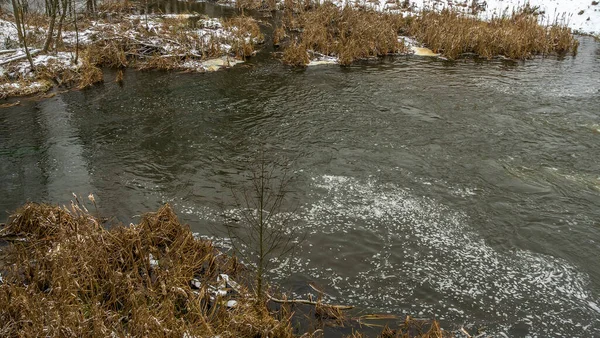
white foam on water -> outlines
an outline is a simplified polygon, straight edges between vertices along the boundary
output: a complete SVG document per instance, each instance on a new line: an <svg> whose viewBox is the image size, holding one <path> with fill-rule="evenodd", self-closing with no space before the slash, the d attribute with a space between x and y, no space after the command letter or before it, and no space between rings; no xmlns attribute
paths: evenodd
<svg viewBox="0 0 600 338"><path fill-rule="evenodd" d="M587 336L600 335L600 299L589 291L589 277L565 260L516 248L508 252L498 250L488 245L466 213L454 210L430 198L418 196L412 191L392 183L382 183L374 179L361 180L349 177L324 175L314 178L309 196L312 202L299 208L294 218L302 220L300 225L307 231L307 241L302 246L302 252L294 256L273 260L271 272L274 280L287 278L290 274L320 281L327 292L333 291L338 303L348 303L371 310L446 320L459 326L465 323L484 325L496 336L513 336L516 325L530 337ZM205 208L185 207L185 212L213 222L216 215ZM323 245L329 237L337 245ZM366 240L346 239L358 235ZM354 263L347 255L354 255ZM463 198L473 198L470 193Z"/></svg>
<svg viewBox="0 0 600 338"><path fill-rule="evenodd" d="M371 257L363 257L371 262L371 268L362 271L347 273L343 271L322 271L306 265L317 276L333 276L337 281L330 286L336 288L342 299L350 299L358 305L376 308L383 311L406 312L406 304L410 304L414 315L461 321L482 321L489 327L510 329L512 325L527 325L531 336L570 336L583 334L583 328L600 335L600 328L595 322L599 319L598 300L588 291L589 277L564 260L518 249L508 252L500 252L487 244L475 230L476 224L470 224L468 215L454 211L426 197L415 196L411 191L389 183L380 183L374 180L363 181L349 177L335 176L323 176L314 179L315 202L305 210L304 216L311 235L324 235L345 236L356 224L380 240L380 250ZM426 301L417 299L418 290L432 290L430 299ZM349 242L349 246L360 246Z"/></svg>

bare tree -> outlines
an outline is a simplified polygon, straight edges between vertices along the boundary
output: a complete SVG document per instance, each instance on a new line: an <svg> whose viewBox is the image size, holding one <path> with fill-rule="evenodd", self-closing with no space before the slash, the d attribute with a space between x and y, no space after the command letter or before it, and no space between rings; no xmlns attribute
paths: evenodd
<svg viewBox="0 0 600 338"><path fill-rule="evenodd" d="M96 14L97 8L97 1L95 0L86 0L87 14L93 16Z"/></svg>
<svg viewBox="0 0 600 338"><path fill-rule="evenodd" d="M59 21L57 31L58 29L57 36L57 37L55 41L54 49L56 49L60 46L62 46L62 32L64 21L66 17L68 8L69 0L60 0L61 4L61 15Z"/></svg>
<svg viewBox="0 0 600 338"><path fill-rule="evenodd" d="M75 52L75 58L73 62L76 64L78 63L79 51L79 34L77 21L77 17L76 4L75 0L71 0L70 3L71 12L73 19L74 24L76 41Z"/></svg>
<svg viewBox="0 0 600 338"><path fill-rule="evenodd" d="M13 11L15 18L15 23L17 27L18 36L19 38L20 44L24 47L26 55L31 67L31 70L34 71L35 67L27 43L27 34L25 24L25 8L23 3L19 0L12 0Z"/></svg>
<svg viewBox="0 0 600 338"><path fill-rule="evenodd" d="M265 275L271 265L273 259L289 254L298 244L300 238L294 211L286 208L286 195L290 192L288 188L292 180L289 174L289 169L288 165L269 164L265 158L264 151L260 151L258 161L251 167L251 172L248 176L248 183L240 189L232 189L232 194L235 200L236 212L225 213L225 227L237 253L241 255L243 260L254 265L256 269L256 294L258 299L264 299L264 283Z"/></svg>
<svg viewBox="0 0 600 338"><path fill-rule="evenodd" d="M60 0L46 0L46 12L50 19L50 21L45 41L42 51L42 53L46 53L51 45L52 40L58 11L59 7Z"/></svg>

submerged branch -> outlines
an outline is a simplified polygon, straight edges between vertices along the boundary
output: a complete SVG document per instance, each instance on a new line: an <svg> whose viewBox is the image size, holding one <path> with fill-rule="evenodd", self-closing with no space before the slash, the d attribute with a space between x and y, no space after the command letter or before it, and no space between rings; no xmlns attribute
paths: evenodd
<svg viewBox="0 0 600 338"><path fill-rule="evenodd" d="M267 293L267 297L272 301L276 303L285 304L297 304L316 305L328 307L339 310L349 310L354 308L354 306L344 305L339 305L325 304L321 302L317 301L318 302L308 300L300 299L293 299L291 300L274 298L274 297L268 294Z"/></svg>

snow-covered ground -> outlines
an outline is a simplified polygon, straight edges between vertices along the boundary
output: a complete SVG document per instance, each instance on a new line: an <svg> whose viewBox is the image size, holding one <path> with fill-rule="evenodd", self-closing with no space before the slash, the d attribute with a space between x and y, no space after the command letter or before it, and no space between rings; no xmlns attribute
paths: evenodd
<svg viewBox="0 0 600 338"><path fill-rule="evenodd" d="M600 36L600 4L592 0L438 0L410 0L407 7L402 0L330 0L342 6L348 3L369 7L382 11L400 12L411 15L425 9L440 10L444 8L450 8L485 19L508 14L527 5L538 12L541 24L563 23L577 32ZM90 26L79 33L79 43L85 45L101 39L109 39L124 35L134 40L147 39L143 41L158 47L159 46L169 54L178 55L189 54L193 58L181 64L179 68L194 71L211 71L232 66L239 62L227 57L222 57L209 60L193 59L194 56L201 56L204 48L217 46L224 56L230 53L236 30L225 30L219 19L199 19L197 29L189 29L188 34L196 35L198 43L193 46L183 46L163 36L165 27L164 20L180 19L185 20L198 15L180 14L146 16L134 15L127 17L129 22L138 22L138 26L142 25L155 34L148 38L147 34L140 34L135 27L124 31L119 23L112 23L100 21L92 22ZM13 22L0 19L0 78L23 78L29 71L29 64L24 58L14 63L11 58L20 57L23 51L10 49L18 47L17 30ZM60 53L53 55L35 55L34 62L36 66L50 64L55 67L64 68L68 67L77 68L71 61L74 57L69 53ZM415 55L436 56L431 51L424 49L417 43L400 36ZM329 64L338 62L334 58L324 57L313 60L310 65ZM74 32L64 31L63 41L67 44L75 45L75 36ZM232 5L237 0L225 0ZM474 3L477 10L473 13ZM36 46L31 46L34 51Z"/></svg>
<svg viewBox="0 0 600 338"><path fill-rule="evenodd" d="M532 8L537 8L539 13L544 13L539 16L541 24L553 24L557 19L559 23L563 23L577 32L596 35L600 34L600 3L594 5L595 1L591 0L477 0L477 16L482 19L488 19L510 13L514 10L522 8L528 4ZM431 9L440 10L444 8L450 8L471 14L472 8L473 0L409 0L410 5L409 8L412 13L418 12L424 9ZM363 0L354 0L354 3L365 3L365 5L383 11L402 11L395 1L383 0L374 1L374 2ZM343 6L346 0L332 0Z"/></svg>
<svg viewBox="0 0 600 338"><path fill-rule="evenodd" d="M16 26L11 22L0 19L0 50L4 50L10 48L14 48L18 46L18 42L17 31Z"/></svg>
<svg viewBox="0 0 600 338"><path fill-rule="evenodd" d="M253 36L249 33L239 33L237 26L224 27L219 19L202 18L198 15L152 15L148 16L130 15L117 22L93 21L86 28L81 30L77 39L73 31L64 31L62 40L67 48L74 48L76 41L82 46L104 41L121 40L129 44L139 45L141 49L147 48L151 52L145 51L141 59L156 55L174 59L181 58L182 62L172 66L176 69L200 72L217 70L230 67L243 61L237 60L229 55L239 51L232 48L244 44L258 44L262 38ZM38 79L37 73L31 72L31 66L25 57L24 49L18 48L18 39L16 26L12 22L0 19L0 98L22 94L29 94L49 89L48 82ZM48 67L56 73L69 69L77 72L82 63L74 64L74 52L55 52L42 54L38 46L30 46L34 67L39 68ZM190 28L189 25L193 20L197 28ZM207 59L205 55L216 55L211 59ZM185 33L185 39L180 35Z"/></svg>
<svg viewBox="0 0 600 338"><path fill-rule="evenodd" d="M510 14L513 10L524 7L528 4L530 8L537 9L539 13L543 13L540 17L541 24L550 24L556 21L563 23L577 32L592 34L600 34L600 4L593 5L594 0L484 0L478 0L480 10L477 15L483 19L500 16L504 14ZM469 7L473 0L463 0L448 1L441 1L439 4L448 3L455 8L462 8L467 11L471 9ZM418 9L420 4L431 7L437 1L413 1ZM467 5L465 8L463 4Z"/></svg>
<svg viewBox="0 0 600 338"><path fill-rule="evenodd" d="M505 14L509 14L515 9L521 8L528 4L533 8L537 8L545 14L540 15L540 22L544 24L552 23L556 20L565 24L577 32L595 35L600 35L600 5L593 0L475 0L409 0L409 4L406 9L403 0L329 0L339 6L350 4L373 8L380 11L401 12L411 15L425 9L433 9L440 10L447 7L467 13L471 13L471 6L474 2L478 4L477 16L482 19L488 19ZM235 4L236 0L222 0L222 2L231 5ZM283 3L283 0L278 0L279 4Z"/></svg>

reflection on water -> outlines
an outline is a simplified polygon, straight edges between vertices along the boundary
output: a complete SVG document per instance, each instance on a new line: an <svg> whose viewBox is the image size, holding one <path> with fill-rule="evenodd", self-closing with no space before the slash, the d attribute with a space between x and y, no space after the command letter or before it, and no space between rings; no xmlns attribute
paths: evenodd
<svg viewBox="0 0 600 338"><path fill-rule="evenodd" d="M206 1L190 1L168 0L160 0L148 4L148 9L150 13L157 14L168 14L191 13L200 13L208 16L212 18L223 17L229 17L235 14L234 8L225 6L218 6ZM140 9L141 13L145 12L145 5L142 5Z"/></svg>
<svg viewBox="0 0 600 338"><path fill-rule="evenodd" d="M44 167L47 181L46 188L48 193L46 198L50 201L59 201L64 193L64 187L71 187L80 194L94 189L89 185L90 179L90 168L83 154L83 149L79 135L72 123L72 113L67 111L63 98L59 96L49 100L41 101L38 105L39 110L40 124L44 126L45 136L45 158L47 162Z"/></svg>
<svg viewBox="0 0 600 338"><path fill-rule="evenodd" d="M600 124L600 67L597 42L584 37L577 58L535 60L514 65L492 62L445 63L438 60L402 57L344 67L318 65L299 72L285 67L264 53L243 66L212 74L186 74L155 72L127 72L123 89L110 82L90 90L65 93L45 102L33 102L0 111L0 208L9 211L29 199L65 203L71 198L70 192L97 194L101 212L128 223L134 215L157 208L161 203L171 202L197 233L209 234L209 226L217 224L218 205L232 203L227 185L240 183L243 161L262 143L276 156L292 157L298 178L291 197L301 205L297 215L309 235L293 265L295 273L284 278L273 271L284 287L300 294L309 291L306 282L315 279L328 293L369 310L440 318L448 328L470 322L510 336L600 336L598 301L600 293L600 226L600 193L596 184L600 167L600 136L588 127Z"/></svg>

